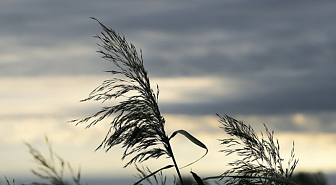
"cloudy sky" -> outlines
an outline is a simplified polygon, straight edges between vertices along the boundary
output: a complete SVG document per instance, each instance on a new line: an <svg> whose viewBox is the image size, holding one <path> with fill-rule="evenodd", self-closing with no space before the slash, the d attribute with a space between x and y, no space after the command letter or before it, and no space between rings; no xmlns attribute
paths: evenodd
<svg viewBox="0 0 336 185"><path fill-rule="evenodd" d="M336 51L336 1L270 1L266 0L244 1L239 0L182 2L178 1L112 1L102 0L92 1L84 0L80 1L2 0L0 4L0 138L0 174L12 177L30 174L30 169L36 167L23 140L46 152L44 137L48 136L57 152L76 167L81 165L83 175L123 175L130 176L135 173L134 167L122 168L126 161L121 162L122 150L117 148L107 153L103 151L93 152L103 139L108 129L108 122L103 122L87 130L84 125L75 126L67 121L93 113L103 105L94 102L80 103L79 100L86 98L90 92L104 80L112 77L107 73L102 72L115 67L109 62L104 60L96 53L98 40L93 37L101 31L99 24L88 17L94 17L117 32L125 36L127 40L143 51L144 64L149 74L152 84L160 84L160 107L167 121L167 133L179 129L186 129L205 143L210 151L209 155L193 167L194 171L206 174L222 172L226 169L225 165L230 159L217 152L221 147L216 139L227 137L219 127L215 113L227 114L252 125L258 132L263 129L262 123L266 123L270 129L274 129L282 147L285 159L289 155L293 139L295 142L296 152L299 159L298 170L336 172L336 161L332 158L336 152ZM187 163L190 158L196 158L204 152L181 138L176 139L175 146L180 163ZM182 151L197 150L195 155L186 156ZM162 166L170 162L163 159L158 166ZM221 162L217 170L210 167Z"/></svg>

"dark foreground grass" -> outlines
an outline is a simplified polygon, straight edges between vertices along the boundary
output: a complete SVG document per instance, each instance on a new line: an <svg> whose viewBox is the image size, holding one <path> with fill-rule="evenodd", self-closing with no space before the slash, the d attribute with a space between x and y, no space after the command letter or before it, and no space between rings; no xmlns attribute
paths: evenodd
<svg viewBox="0 0 336 185"><path fill-rule="evenodd" d="M234 185L239 184L248 185L252 184L261 185L297 185L301 183L291 177L298 163L294 151L294 141L289 160L284 168L283 159L279 154L280 146L279 141L274 138L274 132L268 130L267 126L260 139L251 126L226 115L217 115L222 129L231 138L220 139L220 144L224 145L222 152L226 155L238 154L238 160L227 163L231 168L219 175L208 177L199 177L196 172L191 172L192 181L186 181L187 178L183 178L171 147L171 140L175 135L180 134L184 136L194 144L205 150L204 155L187 165L191 165L204 157L208 152L208 148L199 140L184 130L178 130L170 134L165 131L165 120L159 109L159 86L156 84L156 90L152 89L148 75L145 69L141 50L138 52L133 44L128 43L126 39L118 34L112 29L107 27L94 18L99 23L103 30L100 35L95 36L100 40L98 53L105 59L113 63L116 69L105 71L112 75L111 79L106 80L89 94L88 98L82 100L83 102L92 100L104 103L115 98L120 102L116 104L103 107L95 113L88 116L70 121L76 125L86 123L88 128L105 119L111 119L110 126L105 138L96 150L103 148L107 151L117 145L121 145L124 149L121 160L129 159L124 167L134 164L138 172L138 181L133 184L141 184L162 185L167 184L167 178L164 174L165 169L174 168L177 176L172 184L177 185L197 184L202 185L210 182L218 184ZM50 159L45 158L37 149L26 143L30 153L39 167L31 172L49 183L30 183L37 185L47 184L54 185L65 185L70 184L81 185L80 169L76 174L72 169L70 163L66 162L52 150L47 138ZM157 160L163 156L171 159L171 163L159 169L151 170L146 167L138 167L137 164L150 160ZM65 181L63 177L66 167L72 175L72 182ZM319 180L318 184L327 184L323 181ZM314 179L321 179L320 176Z"/></svg>

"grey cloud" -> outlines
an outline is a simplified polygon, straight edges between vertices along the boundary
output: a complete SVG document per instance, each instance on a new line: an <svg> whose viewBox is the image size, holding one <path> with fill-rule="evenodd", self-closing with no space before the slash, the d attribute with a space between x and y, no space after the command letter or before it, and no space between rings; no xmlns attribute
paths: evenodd
<svg viewBox="0 0 336 185"><path fill-rule="evenodd" d="M243 97L230 100L229 97L212 97L212 101L205 103L193 102L195 103L182 103L162 104L162 109L168 113L197 114L207 114L222 113L224 112L230 114L249 114L247 115L258 114L260 115L265 114L284 114L302 112L312 112L335 111L336 107L336 101L333 97L336 92L336 85L331 81L324 81L317 76L311 76L308 78L282 78L278 79L270 77L266 77L262 79L250 79L245 83L255 83L248 86L252 89L240 89L245 92ZM202 99L201 95L198 99ZM203 90L207 91L208 89Z"/></svg>
<svg viewBox="0 0 336 185"><path fill-rule="evenodd" d="M262 1L246 2L240 1L204 2L189 4L172 2L134 1L129 2L121 1L82 1L78 3L65 1L49 2L3 1L1 10L4 20L1 24L2 30L0 36L17 38L22 47L46 46L44 47L55 46L62 47L68 43L73 42L84 45L93 46L96 41L91 36L100 32L99 25L87 17L92 16L96 17L108 26L113 28L118 32L125 35L130 41L135 40L139 43L138 48L145 47L144 53L146 53L145 63L151 75L158 76L162 74L184 76L230 73L235 74L248 72L253 73L257 72L261 69L270 68L274 65L300 63L304 61L306 65L311 61L306 61L307 55L315 53L323 60L334 61L334 56L323 56L322 50L335 43L335 33L332 25L335 25L335 14L331 7L334 2L328 1L323 3L319 2L302 1L279 4L275 2ZM138 32L151 32L152 30L169 36L170 41L158 42L149 36L145 38L137 38ZM209 50L198 56L191 55L179 56L183 54L175 51L181 50L187 52L191 50L195 45L204 50L210 47L217 47L216 51ZM64 72L59 70L63 66L60 62L59 67L45 69L43 75L50 73L71 74L71 70ZM206 41L207 36L213 32L230 36L230 38ZM97 63L89 61L80 60L76 61L68 61L81 65L91 66L95 69L95 65L106 65L101 62ZM153 54L167 52L174 57L175 61ZM15 64L5 64L6 71L14 70ZM239 57L234 57L229 53L233 50L238 53ZM320 37L321 41L313 41L319 38L310 38L309 34ZM200 41L193 41L194 38L206 38ZM47 66L54 65L46 61L42 61ZM32 66L40 65L38 60ZM91 70L99 74L101 70ZM86 74L87 70L83 69L82 73ZM257 49L266 50L260 53ZM244 48L247 44L251 48ZM22 75L29 75L28 71ZM8 43L9 48L12 43ZM1 73L6 74L11 72Z"/></svg>
<svg viewBox="0 0 336 185"><path fill-rule="evenodd" d="M333 97L336 92L335 80L336 58L336 35L335 28L336 22L335 1L284 1L280 2L270 1L228 1L187 3L174 1L83 1L79 2L63 1L1 1L0 8L2 18L0 37L14 42L2 43L0 55L10 54L24 57L20 62L0 62L0 76L63 75L94 75L112 67L110 63L99 58L99 55L95 53L97 40L91 37L101 31L99 25L88 17L92 16L98 18L101 22L125 36L130 41L136 43L137 48L143 48L145 65L151 77L192 76L229 76L246 83L255 84L255 90L243 89L247 96L229 101L220 97L214 97L213 101L206 104L196 102L188 104L163 104L161 108L168 113L211 114L223 112L237 114L283 114L294 112L335 111L336 103ZM34 49L43 47L51 51L56 48L65 48L72 44L92 48L92 53L87 52L82 55L67 54L63 56L44 58L28 55Z"/></svg>

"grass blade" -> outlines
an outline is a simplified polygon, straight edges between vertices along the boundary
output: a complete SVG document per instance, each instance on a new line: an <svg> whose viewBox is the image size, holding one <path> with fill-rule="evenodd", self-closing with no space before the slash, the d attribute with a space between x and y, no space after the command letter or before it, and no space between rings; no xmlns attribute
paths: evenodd
<svg viewBox="0 0 336 185"><path fill-rule="evenodd" d="M140 183L140 182L150 177L163 170L168 169L174 167L174 165L168 165L155 171L141 179L135 183L133 184L136 185Z"/></svg>
<svg viewBox="0 0 336 185"><path fill-rule="evenodd" d="M196 181L198 185L204 185L204 184L201 178L195 173L191 171L190 173L191 173L193 177Z"/></svg>
<svg viewBox="0 0 336 185"><path fill-rule="evenodd" d="M206 155L207 155L208 151L208 150L205 144L204 144L196 138L187 132L188 131L182 130L178 130L176 131L170 136L169 140L173 138L174 137L176 136L174 135L180 134L184 135L187 138L192 142L200 147L205 149L206 150L205 154L198 159L193 162L186 165L180 168L181 169L191 165L195 163L201 159Z"/></svg>

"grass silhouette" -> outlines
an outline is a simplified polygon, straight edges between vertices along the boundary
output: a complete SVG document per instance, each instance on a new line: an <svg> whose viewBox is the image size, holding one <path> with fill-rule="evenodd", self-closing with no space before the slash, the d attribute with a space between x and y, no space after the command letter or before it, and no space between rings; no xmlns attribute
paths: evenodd
<svg viewBox="0 0 336 185"><path fill-rule="evenodd" d="M39 167L35 170L31 170L33 174L37 176L42 179L49 181L51 185L69 185L70 183L64 180L64 172L66 164L71 173L72 177L72 179L75 185L81 185L80 180L81 177L79 168L77 175L74 175L74 172L69 162L66 162L58 155L52 150L52 146L47 137L45 137L45 140L49 150L49 159L43 156L41 152L32 146L28 143L25 143L28 148L29 148L29 152L33 157L34 161ZM46 183L34 182L30 184L33 185L49 185ZM55 157L59 163L59 165L56 165L55 161ZM59 170L57 166L59 166Z"/></svg>
<svg viewBox="0 0 336 185"><path fill-rule="evenodd" d="M174 167L180 180L183 185L182 177L171 147L170 140L177 134L181 134L197 145L205 149L207 154L207 149L204 144L184 130L179 130L168 136L165 130L165 120L160 111L158 105L159 97L159 89L157 84L156 92L151 88L150 81L147 72L144 67L141 51L139 55L134 45L128 43L124 37L122 37L113 30L105 26L94 18L100 24L104 32L96 36L103 44L98 44L100 53L103 58L113 63L119 69L107 71L115 77L105 81L90 93L89 97L81 101L87 101L92 100L104 102L113 99L123 99L116 105L104 107L96 113L83 118L72 120L76 125L82 123L89 122L88 127L92 126L106 118L111 116L115 116L111 123L111 127L102 143L97 149L102 147L107 151L116 145L121 144L125 150L122 157L122 160L135 153L135 155L124 167L136 162L142 162L152 158L156 159L165 156L172 159L173 164L167 165L155 171L156 172Z"/></svg>
<svg viewBox="0 0 336 185"><path fill-rule="evenodd" d="M196 162L208 153L208 148L199 140L184 130L178 130L169 135L165 131L165 120L159 109L159 88L156 84L156 91L152 89L149 78L144 66L141 49L139 54L133 44L128 43L126 39L118 34L112 29L107 27L96 19L92 18L98 22L104 31L95 37L101 41L98 52L105 59L113 63L118 69L105 71L112 74L113 78L106 80L89 94L88 98L81 100L83 102L92 100L106 102L113 99L120 100L117 104L103 107L98 111L88 116L70 121L76 125L86 123L88 128L105 119L113 117L105 138L96 150L103 148L107 151L117 145L121 145L124 149L121 160L131 157L124 167L134 164L137 171L139 180L133 184L141 184L145 181L150 184L164 185L168 182L162 171L171 168L175 168L178 180L174 180L174 184L187 185L183 179L173 153L170 141L178 134L183 135L194 144L204 149L206 153L188 166ZM224 131L232 138L220 139L220 143L227 148L222 150L225 155L238 154L241 158L227 164L232 167L220 175L200 178L195 171L190 173L194 179L193 184L204 185L210 180L217 179L216 183L220 183L228 185L245 184L298 185L297 181L290 180L298 162L294 153L294 144L287 167L283 168L283 159L279 154L280 146L278 140L274 139L274 131L269 131L265 124L265 132L260 139L251 126L226 115L217 115ZM38 171L31 171L39 177L47 180L53 185L62 185L70 184L62 179L66 161L53 152L50 144L46 138L49 148L50 160L46 159L39 151L27 143L30 153L40 167ZM163 156L171 158L172 163L154 171L146 167L139 168L136 164L152 159L157 159ZM69 163L66 163L72 174L74 183L80 185L80 169L75 176ZM59 162L60 170L56 170L55 157ZM38 185L44 183L32 183Z"/></svg>

